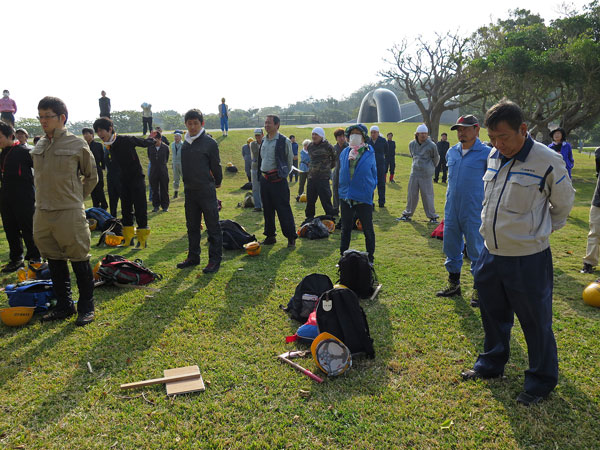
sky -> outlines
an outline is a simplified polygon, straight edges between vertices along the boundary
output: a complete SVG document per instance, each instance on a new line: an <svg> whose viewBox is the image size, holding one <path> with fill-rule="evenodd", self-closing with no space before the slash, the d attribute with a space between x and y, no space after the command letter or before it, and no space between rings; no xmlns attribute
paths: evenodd
<svg viewBox="0 0 600 450"><path fill-rule="evenodd" d="M142 102L152 103L154 112L171 109L183 113L191 108L199 108L206 113L216 113L222 96L231 109L247 109L276 105L283 106L310 98L344 98L365 84L380 81L377 72L388 67L389 48L406 38L409 42L420 35L427 39L433 38L435 32L459 31L467 35L482 25L507 17L509 9L526 8L550 21L560 16L564 2L552 0L455 2L443 0L413 2L372 0L366 1L344 0L284 0L156 1L121 0L88 1L10 0L3 8L3 32L5 45L13 49L12 55L5 52L0 77L0 90L9 89L18 107L17 118L36 117L38 100L47 95L59 96L67 104L70 120L92 120L98 116L100 91L105 90L114 110L139 109ZM566 3L579 10L591 1L576 1Z"/></svg>

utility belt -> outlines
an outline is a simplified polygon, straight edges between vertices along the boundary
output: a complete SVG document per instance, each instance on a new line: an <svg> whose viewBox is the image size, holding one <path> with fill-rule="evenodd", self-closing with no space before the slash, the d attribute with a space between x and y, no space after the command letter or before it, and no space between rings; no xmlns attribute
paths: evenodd
<svg viewBox="0 0 600 450"><path fill-rule="evenodd" d="M265 172L261 172L263 177L269 182L272 183L279 182L283 180L278 174L278 170L275 170L277 169Z"/></svg>

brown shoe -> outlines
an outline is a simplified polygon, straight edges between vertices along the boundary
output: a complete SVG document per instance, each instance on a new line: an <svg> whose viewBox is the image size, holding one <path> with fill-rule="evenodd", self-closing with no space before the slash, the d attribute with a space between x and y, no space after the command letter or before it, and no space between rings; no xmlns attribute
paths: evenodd
<svg viewBox="0 0 600 450"><path fill-rule="evenodd" d="M95 315L94 311L90 311L90 312L82 314L78 314L78 316L75 323L77 326L84 326L94 321Z"/></svg>
<svg viewBox="0 0 600 450"><path fill-rule="evenodd" d="M50 311L46 314L42 316L41 321L44 322L49 321L64 320L70 317L76 313L75 307L65 309L54 309Z"/></svg>

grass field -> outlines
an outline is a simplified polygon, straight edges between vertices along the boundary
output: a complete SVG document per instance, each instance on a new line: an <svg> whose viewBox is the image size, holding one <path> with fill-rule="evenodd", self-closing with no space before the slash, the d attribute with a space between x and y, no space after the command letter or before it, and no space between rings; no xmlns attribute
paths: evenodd
<svg viewBox="0 0 600 450"><path fill-rule="evenodd" d="M415 124L380 124L383 134L393 130L397 144L397 184L387 184L387 208L374 212L377 246L374 263L383 288L375 302L363 302L377 353L374 360L356 359L350 372L319 385L275 359L277 354L294 347L283 340L299 326L277 307L287 303L301 277L313 272L327 273L335 283L340 234L338 230L326 240L313 241L299 240L295 250L288 250L283 236L274 247L264 247L260 256L252 258L241 252L225 251L222 268L215 276L202 275L200 268L178 271L174 265L186 257L187 241L182 197L171 202L170 213L149 213L151 233L147 250L118 249L110 252L140 259L165 278L155 284L160 292L107 288L96 290L97 320L81 329L71 321L43 324L36 320L21 328L0 327L0 447L26 449L300 448L323 449L534 448L538 449L597 448L600 444L600 343L600 310L586 306L581 299L582 289L596 277L578 273L585 252L589 206L596 182L593 157L575 153L574 185L577 190L575 205L566 227L551 236L555 272L554 323L560 362L560 382L547 402L529 409L516 405L515 398L522 388L528 353L518 321L513 331L512 352L504 380L461 382L460 369L471 367L484 342L479 310L470 308L471 276L463 266L464 297L441 299L433 295L446 281L441 241L429 238L431 230L420 203L412 223L398 223L395 219L405 207L410 161L407 149ZM234 219L262 239L263 215L235 207L245 193L238 188L246 182L240 148L251 132L234 130L220 142L222 164L232 161L241 169L237 175L226 174L218 196L223 202L222 218ZM168 398L162 385L120 392L119 384L162 376L163 369L198 364L208 387L205 392ZM445 184L434 185L437 211L443 215ZM285 134L295 133L299 142L310 136L310 128L283 128ZM303 205L291 200L297 226L304 218ZM355 231L351 247L364 250L364 237ZM92 247L92 264L109 251ZM0 244L2 264L9 257L5 239ZM206 263L206 235L202 237L202 264ZM315 371L313 360L305 359L300 364ZM311 391L308 398L301 396L300 389ZM13 276L3 278L3 284L15 281ZM298 184L290 184L293 197ZM449 131L452 144L457 136ZM333 141L331 128L326 135Z"/></svg>

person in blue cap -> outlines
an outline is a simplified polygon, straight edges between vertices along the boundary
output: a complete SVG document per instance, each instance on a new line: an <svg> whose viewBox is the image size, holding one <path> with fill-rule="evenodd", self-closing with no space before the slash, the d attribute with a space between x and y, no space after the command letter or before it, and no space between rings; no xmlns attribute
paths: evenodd
<svg viewBox="0 0 600 450"><path fill-rule="evenodd" d="M483 247L483 238L480 233L482 204L484 195L483 177L487 169L487 159L491 149L483 144L478 137L480 128L477 118L472 115L466 115L458 118L456 124L450 128L457 131L458 143L449 149L446 155L449 173L445 207L443 249L446 256L445 267L449 274L448 286L435 294L440 297L448 297L461 295L460 277L463 260L463 250L466 241L467 254L471 262L471 273ZM477 292L474 288L471 298L471 306L478 307L478 297Z"/></svg>
<svg viewBox="0 0 600 450"><path fill-rule="evenodd" d="M340 164L339 179L339 192L342 232L340 243L340 255L349 248L355 215L360 221L364 232L366 248L370 262L374 262L375 236L373 225L373 194L378 182L378 173L374 148L366 142L369 138L367 128L361 124L355 124L346 128L345 132L349 145L343 149L339 157Z"/></svg>

